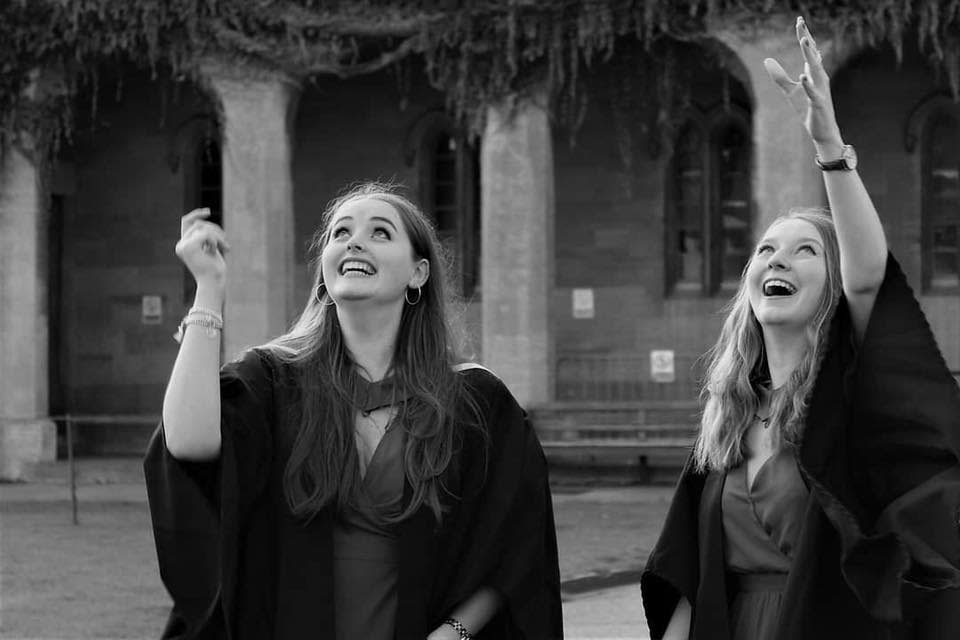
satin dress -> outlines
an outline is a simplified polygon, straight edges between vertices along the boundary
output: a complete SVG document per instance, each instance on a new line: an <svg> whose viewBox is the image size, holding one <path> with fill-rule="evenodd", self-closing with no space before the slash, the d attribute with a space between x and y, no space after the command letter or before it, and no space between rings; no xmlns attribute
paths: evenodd
<svg viewBox="0 0 960 640"><path fill-rule="evenodd" d="M399 582L399 527L397 523L386 522L385 518L398 516L401 512L404 480L402 457L405 434L398 417L389 423L361 478L360 504L355 508L347 508L339 514L334 526L334 580L336 632L338 640L393 640L398 602L397 589ZM405 399L398 396L390 378L376 383L361 382L359 407L364 414L396 404Z"/></svg>
<svg viewBox="0 0 960 640"><path fill-rule="evenodd" d="M722 494L722 516L728 591L731 596L730 607L731 639L736 640L773 640L783 601L783 592L793 559L793 553L800 538L809 492L800 474L792 445L785 445L764 462L754 477L752 484L748 485L746 464L727 470Z"/></svg>

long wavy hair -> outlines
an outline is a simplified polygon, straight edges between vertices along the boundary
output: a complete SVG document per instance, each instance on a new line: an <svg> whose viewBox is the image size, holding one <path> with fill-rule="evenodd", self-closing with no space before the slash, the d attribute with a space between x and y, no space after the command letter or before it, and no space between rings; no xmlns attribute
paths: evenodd
<svg viewBox="0 0 960 640"><path fill-rule="evenodd" d="M359 459L355 442L354 424L358 406L359 373L343 339L336 309L323 284L321 256L330 238L329 228L336 212L347 202L359 198L373 198L390 204L397 212L411 242L415 260L427 259L431 271L416 305L404 304L388 376L392 376L411 399L403 402L393 420L406 431L402 463L405 476L413 489L412 499L393 522L407 518L425 504L441 519L442 476L468 428L477 428L485 438L485 429L470 391L452 367L458 362L446 278L446 261L433 224L420 209L400 193L399 185L370 182L353 187L328 203L310 247L314 272L313 285L303 312L289 331L265 346L282 361L291 364L301 400L291 416L299 425L282 478L287 503L294 514L309 520L328 504L340 509L360 504Z"/></svg>
<svg viewBox="0 0 960 640"><path fill-rule="evenodd" d="M769 373L762 328L753 312L748 295L746 273L756 256L755 251L744 270L738 290L727 307L725 319L717 342L705 356L708 362L701 394L703 408L699 435L694 448L694 463L698 471L721 470L741 464L744 458L744 437L761 404L761 388L768 383ZM770 226L787 219L801 219L814 226L823 238L826 264L826 282L818 306L807 328L808 347L797 366L772 400L770 409L771 423L779 428L778 436L794 442L801 433L808 401L826 345L830 321L842 293L839 247L833 221L826 211L819 209L795 209L777 218Z"/></svg>

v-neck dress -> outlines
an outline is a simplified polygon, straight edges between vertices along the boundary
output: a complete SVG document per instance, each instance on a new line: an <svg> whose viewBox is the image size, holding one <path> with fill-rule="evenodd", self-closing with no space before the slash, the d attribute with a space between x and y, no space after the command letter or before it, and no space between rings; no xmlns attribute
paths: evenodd
<svg viewBox="0 0 960 640"><path fill-rule="evenodd" d="M337 640L393 640L398 601L399 567L399 524L383 521L401 514L404 478L401 457L406 433L394 420L387 428L375 450L361 479L360 504L355 508L347 508L338 515L333 531L335 614ZM361 398L360 407L367 412L393 404L398 399L389 384L374 384L365 389L369 398Z"/></svg>
<svg viewBox="0 0 960 640"><path fill-rule="evenodd" d="M786 445L764 462L754 477L752 485L748 487L746 463L727 471L722 494L722 516L724 536L724 553L731 595L730 606L731 639L736 640L774 640L783 598L783 591L803 524L803 517L809 493L799 471L792 446Z"/></svg>

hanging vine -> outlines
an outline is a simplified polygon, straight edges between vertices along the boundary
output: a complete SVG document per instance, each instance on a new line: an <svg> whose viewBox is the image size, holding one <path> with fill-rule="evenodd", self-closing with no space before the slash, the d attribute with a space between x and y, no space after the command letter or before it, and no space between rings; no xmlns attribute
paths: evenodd
<svg viewBox="0 0 960 640"><path fill-rule="evenodd" d="M298 78L328 73L348 77L394 67L413 55L424 59L429 82L447 96L449 109L475 133L482 125L485 105L520 96L539 85L554 97L554 117L575 125L587 104L578 78L582 66L609 59L625 40L635 41L648 56L633 59L642 76L644 103L630 106L649 117L643 128L652 135L664 129L682 94L670 69L669 42L702 38L711 19L722 18L761 22L770 15L803 13L815 24L832 24L836 35L863 44L890 43L900 56L906 34L913 29L923 52L947 77L956 97L960 92L960 0L621 0L340 0L9 0L0 7L0 136L29 130L43 140L56 141L68 126L70 100L50 94L33 98L24 94L40 68L59 75L65 96L75 95L81 84L96 85L96 68L105 61L132 63L157 73L161 68L177 78L197 77L199 61L213 55L282 70ZM625 102L639 99L621 92Z"/></svg>

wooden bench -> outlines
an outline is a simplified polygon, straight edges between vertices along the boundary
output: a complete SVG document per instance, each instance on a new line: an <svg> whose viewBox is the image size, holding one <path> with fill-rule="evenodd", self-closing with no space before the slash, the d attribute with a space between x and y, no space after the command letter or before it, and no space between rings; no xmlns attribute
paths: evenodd
<svg viewBox="0 0 960 640"><path fill-rule="evenodd" d="M546 455L552 466L597 469L634 469L641 480L649 480L655 476L654 468L666 471L665 481L673 478L689 454L695 440L698 428L697 416L698 406L691 402L658 401L639 403L555 403L530 409L530 417Z"/></svg>

